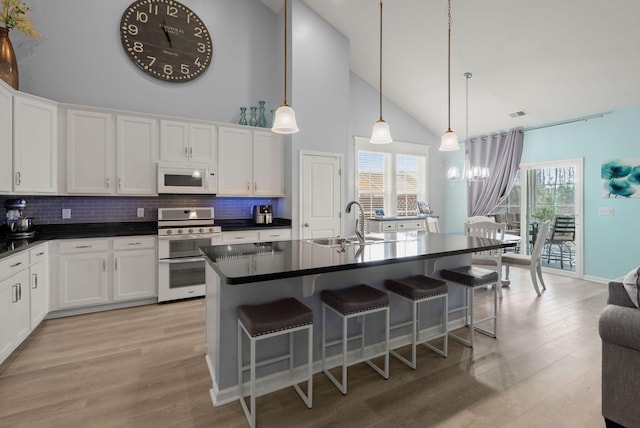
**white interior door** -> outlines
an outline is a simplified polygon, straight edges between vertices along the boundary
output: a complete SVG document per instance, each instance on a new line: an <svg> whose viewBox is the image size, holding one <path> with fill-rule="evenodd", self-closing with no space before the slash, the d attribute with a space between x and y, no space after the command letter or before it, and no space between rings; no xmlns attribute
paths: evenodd
<svg viewBox="0 0 640 428"><path fill-rule="evenodd" d="M342 155L329 153L301 152L301 174L301 193L300 197L301 205L300 211L301 239L306 239L337 236L342 234L341 226L342 196L341 192L342 186L341 172L343 159Z"/></svg>

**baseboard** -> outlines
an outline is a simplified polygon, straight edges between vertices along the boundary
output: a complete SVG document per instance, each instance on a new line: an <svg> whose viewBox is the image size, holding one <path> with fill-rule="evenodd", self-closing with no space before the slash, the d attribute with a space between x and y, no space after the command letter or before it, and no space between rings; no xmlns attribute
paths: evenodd
<svg viewBox="0 0 640 428"><path fill-rule="evenodd" d="M49 312L44 319L51 319L70 316L79 315L110 310L126 308L151 304L157 304L157 297L149 298L115 303L74 308L56 310Z"/></svg>

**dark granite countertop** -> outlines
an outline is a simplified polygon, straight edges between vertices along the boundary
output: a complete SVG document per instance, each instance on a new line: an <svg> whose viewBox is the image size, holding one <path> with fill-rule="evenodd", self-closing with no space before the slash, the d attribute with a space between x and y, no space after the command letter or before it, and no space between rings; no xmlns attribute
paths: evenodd
<svg viewBox="0 0 640 428"><path fill-rule="evenodd" d="M157 235L157 222L151 221L149 222L128 222L106 223L88 223L66 224L40 225L35 227L36 233L33 238L21 239L11 239L4 236L4 228L0 234L0 258L8 256L29 248L49 240L60 239L69 239L92 238L125 236L144 235Z"/></svg>
<svg viewBox="0 0 640 428"><path fill-rule="evenodd" d="M242 284L363 268L388 264L466 254L478 251L514 246L516 243L504 243L500 241L482 238L434 233L423 231L393 232L377 234L384 237L388 241L363 245L348 245L342 252L339 247L320 246L307 240L280 241L269 243L210 246L199 248L205 255L208 262L226 284ZM254 269L238 269L243 259L248 261L253 257L263 257L262 263L253 263Z"/></svg>
<svg viewBox="0 0 640 428"><path fill-rule="evenodd" d="M271 224L256 224L253 219L216 219L214 225L221 226L223 233L224 231L245 230L259 230L277 228L291 228L291 220L289 219L275 218Z"/></svg>

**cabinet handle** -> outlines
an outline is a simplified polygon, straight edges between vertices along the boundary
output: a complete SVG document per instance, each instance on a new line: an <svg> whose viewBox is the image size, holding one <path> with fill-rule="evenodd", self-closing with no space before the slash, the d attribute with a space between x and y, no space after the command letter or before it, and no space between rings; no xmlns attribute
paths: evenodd
<svg viewBox="0 0 640 428"><path fill-rule="evenodd" d="M103 271L106 271L106 261L107 260L103 259Z"/></svg>
<svg viewBox="0 0 640 428"><path fill-rule="evenodd" d="M143 243L139 242L134 242L136 243L129 243L126 245L133 246L140 245Z"/></svg>
<svg viewBox="0 0 640 428"><path fill-rule="evenodd" d="M250 191L250 184L251 183L247 182L247 191Z"/></svg>
<svg viewBox="0 0 640 428"><path fill-rule="evenodd" d="M34 287L33 285L32 289L37 289L38 287L38 277L37 273L33 273L35 274L32 274L34 278Z"/></svg>
<svg viewBox="0 0 640 428"><path fill-rule="evenodd" d="M22 264L22 262L18 262L12 265L10 265L10 268L13 268L18 266Z"/></svg>
<svg viewBox="0 0 640 428"><path fill-rule="evenodd" d="M12 284L12 303L14 303L18 302L18 284L14 284L13 286ZM15 299L14 301L14 297L15 295Z"/></svg>
<svg viewBox="0 0 640 428"><path fill-rule="evenodd" d="M121 190L122 186L122 179L120 178L118 178L118 186Z"/></svg>
<svg viewBox="0 0 640 428"><path fill-rule="evenodd" d="M41 256L45 254L44 252L39 252L41 253L37 253L36 256Z"/></svg>
<svg viewBox="0 0 640 428"><path fill-rule="evenodd" d="M193 148L191 147L189 147L189 157L192 158L193 156Z"/></svg>
<svg viewBox="0 0 640 428"><path fill-rule="evenodd" d="M115 271L119 270L118 269L118 260L117 257L114 261L115 267Z"/></svg>
<svg viewBox="0 0 640 428"><path fill-rule="evenodd" d="M22 290L21 283L18 283L17 285L18 293L18 297L17 301L18 301L22 299Z"/></svg>
<svg viewBox="0 0 640 428"><path fill-rule="evenodd" d="M246 237L242 236L238 236L233 239L239 240L242 239L246 239Z"/></svg>
<svg viewBox="0 0 640 428"><path fill-rule="evenodd" d="M110 177L109 179L107 176L106 181L107 188L110 188Z"/></svg>
<svg viewBox="0 0 640 428"><path fill-rule="evenodd" d="M16 172L16 185L20 185L21 183L21 174L20 172Z"/></svg>
<svg viewBox="0 0 640 428"><path fill-rule="evenodd" d="M184 149L185 156L187 156L187 158L189 154L188 150L188 147L185 146Z"/></svg>
<svg viewBox="0 0 640 428"><path fill-rule="evenodd" d="M254 192L257 192L257 182L254 182Z"/></svg>
<svg viewBox="0 0 640 428"><path fill-rule="evenodd" d="M93 246L89 245L79 245L81 246L77 246L74 248L81 249L86 248L90 248Z"/></svg>

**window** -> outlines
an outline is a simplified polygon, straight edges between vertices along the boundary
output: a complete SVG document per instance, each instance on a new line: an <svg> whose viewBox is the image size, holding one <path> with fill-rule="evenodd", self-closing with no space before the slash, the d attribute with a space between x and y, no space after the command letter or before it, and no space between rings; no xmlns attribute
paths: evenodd
<svg viewBox="0 0 640 428"><path fill-rule="evenodd" d="M363 207L366 216L373 217L376 209L383 209L386 216L414 216L419 214L417 201L427 201L427 172L428 146L408 143L395 142L391 144L382 146L372 145L366 138L356 137L356 188L358 200Z"/></svg>

